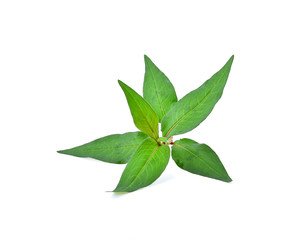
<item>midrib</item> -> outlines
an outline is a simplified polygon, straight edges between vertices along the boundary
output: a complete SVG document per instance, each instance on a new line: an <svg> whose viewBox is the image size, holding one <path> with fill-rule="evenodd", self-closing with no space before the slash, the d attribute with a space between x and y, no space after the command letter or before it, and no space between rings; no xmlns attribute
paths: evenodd
<svg viewBox="0 0 293 240"><path fill-rule="evenodd" d="M135 177L131 182L128 187L129 189L131 186L141 173L152 158L156 151L158 150L159 146L156 146L156 147L153 151L150 156L145 163L138 173Z"/></svg>
<svg viewBox="0 0 293 240"><path fill-rule="evenodd" d="M153 80L155 87L156 90L155 90L160 106L163 113L163 117L165 115L165 111L162 103L162 100L158 93L158 90L154 75L152 70L150 70Z"/></svg>
<svg viewBox="0 0 293 240"><path fill-rule="evenodd" d="M183 149L192 155L198 158L199 160L200 158L200 161L206 164L212 171L217 173L218 175L217 171L214 171L216 170L212 167L205 161L197 155L188 149L182 146L177 143L175 144L174 145L179 147Z"/></svg>
<svg viewBox="0 0 293 240"><path fill-rule="evenodd" d="M209 96L210 92L214 89L211 89L207 94L201 101L201 102L188 112L177 121L171 128L166 135L167 138L168 136L173 129L186 117L193 111L201 105L206 99Z"/></svg>
<svg viewBox="0 0 293 240"><path fill-rule="evenodd" d="M138 102L132 94L128 89L126 89L131 96L132 97L139 108L147 123L150 129L153 134L153 135L155 139L157 137L157 133L156 135L155 132L151 126L146 116L140 106Z"/></svg>
<svg viewBox="0 0 293 240"><path fill-rule="evenodd" d="M134 148L139 146L141 144L137 144L135 145L131 145L123 147L119 147L115 148L116 147L110 148L98 148L94 149L91 151L89 152L93 152L103 150L116 150L121 149ZM88 151L90 150L85 150Z"/></svg>
<svg viewBox="0 0 293 240"><path fill-rule="evenodd" d="M217 84L219 82L221 81L223 76L225 72L227 71L223 72L220 78L217 82L216 84L214 84L212 88L210 90L200 102L199 104L198 104L192 109L179 119L170 129L167 133L165 137L169 137L168 136L175 127L186 117L197 108L202 104L214 89Z"/></svg>

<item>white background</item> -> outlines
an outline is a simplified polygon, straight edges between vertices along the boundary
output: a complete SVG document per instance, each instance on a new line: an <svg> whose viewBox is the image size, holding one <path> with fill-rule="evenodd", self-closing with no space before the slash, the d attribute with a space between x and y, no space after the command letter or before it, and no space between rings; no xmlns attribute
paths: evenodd
<svg viewBox="0 0 293 240"><path fill-rule="evenodd" d="M0 102L1 106L0 205L0 239L63 239L123 239L127 240L148 239L283 239L293 239L292 224L293 220L292 195L293 172L292 143L292 91L293 21L291 1L136 1L24 1L2 0L0 4ZM232 70L222 98L206 121L193 131L184 136L209 145L217 152L233 180L230 184L194 175L179 169L171 159L166 170L155 184L130 194L118 195L105 191L114 189L125 166L57 154L56 150L73 147L106 135L136 130L131 117L124 95L117 82L119 78L141 94L144 74L143 54L147 54L172 82L179 98L196 88L221 68L231 55L236 54Z"/></svg>

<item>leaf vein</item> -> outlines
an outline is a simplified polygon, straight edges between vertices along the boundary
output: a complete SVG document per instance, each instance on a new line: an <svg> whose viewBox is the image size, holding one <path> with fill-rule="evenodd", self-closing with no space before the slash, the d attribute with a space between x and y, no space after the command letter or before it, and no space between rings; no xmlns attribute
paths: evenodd
<svg viewBox="0 0 293 240"><path fill-rule="evenodd" d="M139 108L147 123L150 129L154 135L153 137L155 138L156 136L155 132L149 122L145 114L144 113L144 112L141 108L138 102L129 90L126 88L126 90L132 97Z"/></svg>
<svg viewBox="0 0 293 240"><path fill-rule="evenodd" d="M135 145L132 145L123 147L119 147L115 148L116 147L110 148L100 148L92 149L92 151L94 151L98 150L96 151L101 150L112 150L121 149L134 148L139 146L139 144ZM87 151L89 151L88 148Z"/></svg>
<svg viewBox="0 0 293 240"><path fill-rule="evenodd" d="M154 75L152 70L150 68L150 70L153 80L155 86L155 90L157 97L158 98L161 109L163 112L163 116L165 115L165 111L162 103L162 100L158 92L158 88L156 83Z"/></svg>
<svg viewBox="0 0 293 240"><path fill-rule="evenodd" d="M184 115L172 126L168 132L167 131L166 138L167 138L171 131L186 117L193 111L201 105L207 98L213 89L213 87L200 102L199 104L198 104L192 109Z"/></svg>
<svg viewBox="0 0 293 240"><path fill-rule="evenodd" d="M200 102L199 104L198 104L192 109L179 119L170 129L167 133L165 137L169 137L168 136L173 129L186 117L197 108L204 102L214 89L215 88L217 84L213 84L213 86L205 96ZM227 71L223 72L221 76L217 82L220 82L222 78L226 72Z"/></svg>
<svg viewBox="0 0 293 240"><path fill-rule="evenodd" d="M135 181L141 173L145 167L149 162L152 158L156 151L158 150L159 146L157 146L153 151L143 166L135 177L131 182L128 187L129 189L131 186Z"/></svg>
<svg viewBox="0 0 293 240"><path fill-rule="evenodd" d="M199 160L200 158L200 161L206 164L207 164L208 167L213 171L217 173L213 167L211 167L209 163L201 158L201 157L188 149L182 146L177 143L175 144L174 145L179 147L190 153L192 155L198 158Z"/></svg>

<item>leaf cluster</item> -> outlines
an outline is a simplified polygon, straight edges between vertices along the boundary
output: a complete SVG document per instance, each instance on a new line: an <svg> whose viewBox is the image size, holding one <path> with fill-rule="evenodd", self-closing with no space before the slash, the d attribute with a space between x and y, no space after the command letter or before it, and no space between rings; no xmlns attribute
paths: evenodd
<svg viewBox="0 0 293 240"><path fill-rule="evenodd" d="M145 55L145 72L143 88L143 97L126 84L119 80L117 80L126 97L135 126L141 131L106 136L80 146L65 150L58 151L59 153L71 155L79 157L88 157L111 163L122 164L127 163L126 167L114 192L131 192L151 184L160 176L167 166L170 156L170 145L172 148L172 157L178 167L192 173L226 182L232 181L216 153L207 144L201 144L193 140L185 138L173 142L173 136L185 133L190 131L197 127L211 112L218 101L221 97L229 74L234 57L233 55L222 68L198 88L190 92L178 101L174 87L166 75ZM162 137L159 136L159 124L161 123Z"/></svg>

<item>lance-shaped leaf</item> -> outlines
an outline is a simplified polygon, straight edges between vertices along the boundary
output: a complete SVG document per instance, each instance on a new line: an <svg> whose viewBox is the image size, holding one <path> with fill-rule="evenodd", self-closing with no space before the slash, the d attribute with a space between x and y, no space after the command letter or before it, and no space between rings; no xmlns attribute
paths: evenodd
<svg viewBox="0 0 293 240"><path fill-rule="evenodd" d="M221 70L220 70L202 85L197 89L189 93L176 103L174 105L172 108L165 116L162 120L162 132L165 137L172 136L184 133L190 131L199 125L211 112L215 105L221 97L230 71L234 57L233 55Z"/></svg>
<svg viewBox="0 0 293 240"><path fill-rule="evenodd" d="M227 182L231 182L233 180L229 176L219 158L215 152L208 146L204 144L200 144L192 140L188 139L182 139L177 141L176 140L172 148L172 157L178 166L183 169L192 173L200 175L207 177L216 179Z"/></svg>
<svg viewBox="0 0 293 240"><path fill-rule="evenodd" d="M57 151L59 153L81 157L88 157L107 162L120 164L127 163L140 144L147 138L149 138L149 136L141 132L131 132L123 134L116 134L107 136L93 141L80 146L65 150Z"/></svg>
<svg viewBox="0 0 293 240"><path fill-rule="evenodd" d="M161 120L170 109L173 103L177 102L177 98L174 87L165 74L161 72L159 68L145 55L144 57L145 61L145 73L143 89L143 96L148 102L152 107L157 114L159 118L159 123Z"/></svg>
<svg viewBox="0 0 293 240"><path fill-rule="evenodd" d="M158 123L159 123L157 114L156 114L152 108L146 100L144 99L131 88L122 82L123 81L118 80L119 84L124 92L127 99L130 110L135 124L138 129L152 137L152 138L157 139L158 137Z"/></svg>
<svg viewBox="0 0 293 240"><path fill-rule="evenodd" d="M129 162L126 167L114 192L131 192L143 187L147 186L154 182L162 173L166 167L168 163L170 155L170 150L168 146L164 145L160 146L154 139L148 138L142 143L134 154Z"/></svg>

